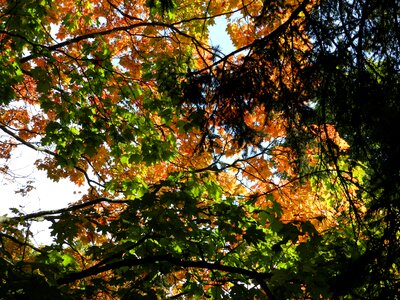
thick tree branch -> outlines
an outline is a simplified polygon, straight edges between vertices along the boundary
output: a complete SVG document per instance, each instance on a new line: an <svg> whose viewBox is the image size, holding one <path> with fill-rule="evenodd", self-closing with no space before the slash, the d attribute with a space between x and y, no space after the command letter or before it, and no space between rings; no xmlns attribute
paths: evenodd
<svg viewBox="0 0 400 300"><path fill-rule="evenodd" d="M80 279L86 278L106 271L113 270L123 267L128 267L151 264L156 264L162 262L167 262L179 267L190 268L196 268L221 271L225 272L238 274L246 276L257 281L265 292L266 292L270 299L273 299L272 294L264 280L271 278L271 273L262 273L242 268L224 265L217 263L202 261L188 261L177 258L167 254L168 255L160 255L150 256L138 259L134 258L126 259L100 266L97 265L80 272L72 273L58 280L58 284L68 284Z"/></svg>
<svg viewBox="0 0 400 300"><path fill-rule="evenodd" d="M237 54L247 50L251 50L257 47L260 47L273 40L276 40L289 26L296 18L298 18L299 14L304 11L306 7L310 0L304 0L293 12L287 20L282 24L266 36L261 39L257 39L252 43L244 46L226 55L221 59L215 62L207 67L192 73L195 74L200 74L205 71L214 67L222 63L226 63L229 59Z"/></svg>

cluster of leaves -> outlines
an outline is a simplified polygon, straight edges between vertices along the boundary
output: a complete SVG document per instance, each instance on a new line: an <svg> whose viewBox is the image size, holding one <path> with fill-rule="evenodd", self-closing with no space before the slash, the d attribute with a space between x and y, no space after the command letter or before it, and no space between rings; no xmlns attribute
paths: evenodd
<svg viewBox="0 0 400 300"><path fill-rule="evenodd" d="M34 1L0 1L0 130L4 133L0 141L0 172L8 172L8 161L16 148L28 147L43 154L35 165L55 181L65 177L79 185L86 182L89 187L81 201L63 209L24 214L15 209L14 216L0 218L0 299L165 299L248 299L325 299L343 297L358 299L396 299L399 288L399 215L400 176L398 132L391 130L400 114L396 101L399 97L399 7L396 1L328 0L242 1L167 1L100 0L96 1L38 0ZM237 50L225 55L209 45L209 28L217 18L226 18L226 30ZM52 244L36 246L32 243L31 222L51 221Z"/></svg>

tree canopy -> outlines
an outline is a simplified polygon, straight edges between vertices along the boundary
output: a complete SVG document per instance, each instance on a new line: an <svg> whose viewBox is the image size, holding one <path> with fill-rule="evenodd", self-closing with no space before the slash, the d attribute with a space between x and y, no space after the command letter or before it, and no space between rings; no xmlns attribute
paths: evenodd
<svg viewBox="0 0 400 300"><path fill-rule="evenodd" d="M85 182L89 188L79 201L62 209L26 214L13 207L12 214L0 217L0 299L397 299L400 288L399 260L400 216L400 134L395 125L400 120L399 93L400 4L395 0L230 0L149 0L145 1L109 0L84 1L72 0L1 0L0 5L0 173L10 173L10 160L17 150L33 149L42 155L33 164L55 182L65 177L81 187ZM228 54L210 43L210 27L223 18L235 50ZM31 224L50 220L51 244L39 245L34 244Z"/></svg>

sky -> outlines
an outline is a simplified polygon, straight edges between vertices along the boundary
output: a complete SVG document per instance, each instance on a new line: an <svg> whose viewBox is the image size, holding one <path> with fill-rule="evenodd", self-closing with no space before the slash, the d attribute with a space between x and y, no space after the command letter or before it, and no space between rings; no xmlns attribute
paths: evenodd
<svg viewBox="0 0 400 300"><path fill-rule="evenodd" d="M18 208L21 212L26 213L63 208L81 198L81 193L87 190L87 185L79 187L68 180L62 179L58 182L53 181L47 177L45 171L39 171L34 167L34 162L41 157L41 154L31 149L21 145L13 154L9 162L10 169L14 174L14 178L0 174L0 215L12 215L9 208ZM213 46L219 46L219 50L226 54L231 52L235 49L228 35L225 30L227 23L224 17L218 17L214 26L210 27L210 44ZM44 222L33 222L31 229L33 233L36 244L47 243L51 241L48 227L51 223L43 221ZM27 180L32 180L33 189L26 196L16 192L22 188Z"/></svg>
<svg viewBox="0 0 400 300"><path fill-rule="evenodd" d="M210 44L213 46L219 46L219 49L225 54L227 54L234 51L236 49L235 48L229 36L225 30L227 25L227 21L226 21L225 17L222 16L217 18L216 19L215 25L211 26L209 29L210 40Z"/></svg>
<svg viewBox="0 0 400 300"><path fill-rule="evenodd" d="M34 162L41 157L41 154L31 149L21 145L13 154L9 164L10 168L13 172L14 178L0 175L0 215L12 215L9 208L17 208L21 212L26 213L63 208L69 204L78 200L82 197L80 193L87 187L79 187L68 180L63 179L58 182L55 182L47 178L46 172L37 170L34 165ZM33 222L31 228L36 244L51 242L48 226L50 226L50 222L43 221L41 222ZM33 189L24 196L16 191L20 190L25 184L27 180L32 180Z"/></svg>

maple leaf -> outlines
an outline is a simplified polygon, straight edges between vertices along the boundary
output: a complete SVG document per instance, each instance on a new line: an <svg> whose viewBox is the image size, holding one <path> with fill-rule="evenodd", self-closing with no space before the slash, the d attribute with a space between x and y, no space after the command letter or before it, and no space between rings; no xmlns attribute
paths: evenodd
<svg viewBox="0 0 400 300"><path fill-rule="evenodd" d="M55 182L66 177L77 185L88 184L88 190L79 201L64 208L26 214L14 208L14 216L0 217L0 294L9 299L15 296L39 298L46 294L50 299L198 298L277 299L346 297L394 299L397 291L399 249L397 245L399 178L397 134L392 127L398 120L398 74L396 5L389 1L252 1L192 1L54 0L0 1L0 92L0 172L12 176L11 162L19 149L32 149L43 154L34 165ZM209 28L219 18L226 18L226 30L236 48L231 54L224 54L209 44ZM47 245L35 245L30 225L43 220L49 221L54 240Z"/></svg>

